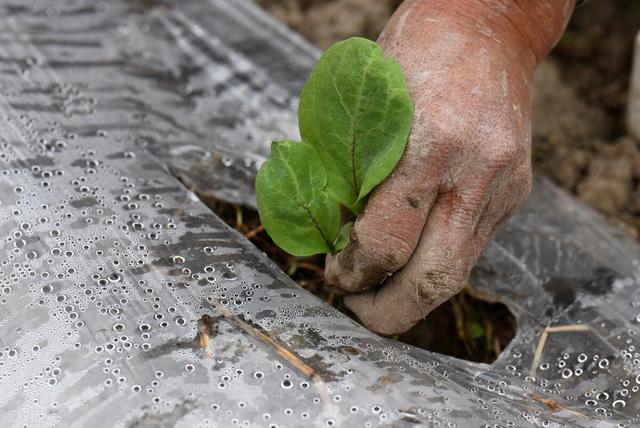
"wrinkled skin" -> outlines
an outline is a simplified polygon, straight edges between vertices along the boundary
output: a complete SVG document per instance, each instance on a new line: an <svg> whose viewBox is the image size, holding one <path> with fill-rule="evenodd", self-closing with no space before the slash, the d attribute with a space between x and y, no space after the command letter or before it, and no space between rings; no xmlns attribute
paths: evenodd
<svg viewBox="0 0 640 428"><path fill-rule="evenodd" d="M537 0L529 3L529 9L516 0L461 0L448 2L408 0L400 8L387 25L379 40L385 54L398 60L403 68L415 106L414 122L406 151L393 173L373 192L362 214L357 220L348 245L339 255L328 257L325 275L328 282L351 294L345 296L345 303L369 329L384 335L392 335L406 331L436 307L461 290L481 253L500 227L527 197L531 187L531 84L534 67L557 41L573 9L573 0ZM544 31L537 27L541 19L546 23Z"/></svg>

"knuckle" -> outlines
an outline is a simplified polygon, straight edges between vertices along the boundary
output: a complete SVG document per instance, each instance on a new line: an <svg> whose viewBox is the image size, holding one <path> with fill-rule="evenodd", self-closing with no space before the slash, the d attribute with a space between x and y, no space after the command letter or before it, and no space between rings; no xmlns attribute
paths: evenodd
<svg viewBox="0 0 640 428"><path fill-rule="evenodd" d="M416 291L420 300L425 300L430 304L441 301L450 297L459 292L462 287L463 282L459 273L446 266L436 266L425 271L416 286Z"/></svg>
<svg viewBox="0 0 640 428"><path fill-rule="evenodd" d="M514 141L507 141L505 142L500 142L493 144L482 150L480 157L484 164L493 169L502 169L514 164L514 163L520 156L520 148Z"/></svg>
<svg viewBox="0 0 640 428"><path fill-rule="evenodd" d="M405 238L394 233L382 231L375 233L359 233L356 238L359 242L360 248L362 252L362 264L366 266L370 266L374 265L386 271L395 271L405 265L413 252L413 248Z"/></svg>
<svg viewBox="0 0 640 428"><path fill-rule="evenodd" d="M430 153L435 154L435 157L446 157L465 141L467 132L454 125L447 121L431 121L428 126L422 128L423 133L416 133L414 140L412 141L416 151L423 153L426 147Z"/></svg>

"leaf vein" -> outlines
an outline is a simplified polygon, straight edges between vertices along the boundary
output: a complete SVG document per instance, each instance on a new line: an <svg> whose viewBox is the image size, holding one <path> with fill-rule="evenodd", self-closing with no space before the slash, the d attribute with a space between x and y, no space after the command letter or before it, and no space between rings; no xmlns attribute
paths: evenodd
<svg viewBox="0 0 640 428"><path fill-rule="evenodd" d="M289 162L283 162L284 166L287 168L290 173L293 180L296 193L294 197L299 200L300 204L304 209L322 238L327 244L329 248L333 248L332 243L328 240L316 219L301 195L300 185L298 181L297 177L294 171Z"/></svg>
<svg viewBox="0 0 640 428"><path fill-rule="evenodd" d="M358 95L356 99L356 103L355 112L356 118L352 118L352 127L351 158L352 175L355 199L357 199L359 193L358 191L358 187L356 171L356 157L355 150L357 135L357 118L361 105L362 95L369 70L376 57L375 54L372 54L364 68L362 81L358 90Z"/></svg>

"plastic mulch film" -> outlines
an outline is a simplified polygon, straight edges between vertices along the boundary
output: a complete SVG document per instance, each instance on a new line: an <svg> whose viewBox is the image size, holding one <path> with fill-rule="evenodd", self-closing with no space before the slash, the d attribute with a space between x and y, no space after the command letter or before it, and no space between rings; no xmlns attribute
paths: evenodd
<svg viewBox="0 0 640 428"><path fill-rule="evenodd" d="M193 187L232 202L253 205L252 179L273 138L294 137L296 96L318 53L252 4L238 0L180 1L14 1L0 1L0 418L2 426L154 427L159 426L438 426L446 427L513 426L637 426L640 380L640 293L637 282L640 248L594 213L538 176L530 200L492 244L471 276L472 286L508 305L518 320L518 334L493 365L467 362L421 350L376 336L297 286L258 250L209 211L188 189Z"/></svg>

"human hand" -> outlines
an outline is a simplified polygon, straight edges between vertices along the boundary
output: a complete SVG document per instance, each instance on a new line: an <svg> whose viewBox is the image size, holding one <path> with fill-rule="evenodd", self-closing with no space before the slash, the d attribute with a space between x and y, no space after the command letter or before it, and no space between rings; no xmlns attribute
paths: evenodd
<svg viewBox="0 0 640 428"><path fill-rule="evenodd" d="M405 153L392 174L372 193L363 212L356 222L347 247L336 256L328 256L325 275L328 282L348 292L344 302L367 327L380 334L391 335L406 331L436 307L461 290L475 262L499 228L525 199L531 188L531 81L534 67L558 39L573 9L573 0L541 0L522 7L517 0L462 0L451 2L407 0L389 21L379 41L386 55L393 57L402 65L415 106L414 123ZM544 18L545 28L539 28L539 19Z"/></svg>

